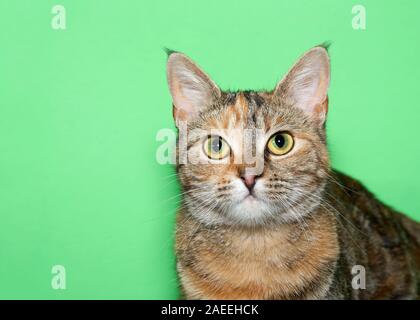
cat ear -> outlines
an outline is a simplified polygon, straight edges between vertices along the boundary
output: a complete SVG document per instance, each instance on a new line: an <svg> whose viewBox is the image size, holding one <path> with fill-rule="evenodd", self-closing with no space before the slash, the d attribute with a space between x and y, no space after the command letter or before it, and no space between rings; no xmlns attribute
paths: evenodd
<svg viewBox="0 0 420 320"><path fill-rule="evenodd" d="M182 53L174 52L169 55L167 63L167 78L169 87L173 102L173 113L176 124L180 121L187 121L195 116L202 110L209 106L217 98L221 96L221 91L205 72L200 69L194 62Z"/></svg>
<svg viewBox="0 0 420 320"><path fill-rule="evenodd" d="M315 47L304 54L283 79L279 83L274 91L274 95L286 100L295 106L314 116L323 124L326 117L328 106L328 101L327 92L330 80L330 66L329 57L326 49L322 47Z"/></svg>

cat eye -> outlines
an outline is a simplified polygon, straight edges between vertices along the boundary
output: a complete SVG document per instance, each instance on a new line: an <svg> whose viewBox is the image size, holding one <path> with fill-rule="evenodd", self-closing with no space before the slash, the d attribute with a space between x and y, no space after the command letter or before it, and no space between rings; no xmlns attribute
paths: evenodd
<svg viewBox="0 0 420 320"><path fill-rule="evenodd" d="M267 148L270 153L274 155L284 155L288 153L293 147L294 146L294 142L293 138L289 133L285 132L277 132L270 138L267 144Z"/></svg>
<svg viewBox="0 0 420 320"><path fill-rule="evenodd" d="M221 137L219 136L209 136L206 140L204 144L204 151L207 156L212 159L219 160L224 158L229 155L230 151L230 148L226 141Z"/></svg>

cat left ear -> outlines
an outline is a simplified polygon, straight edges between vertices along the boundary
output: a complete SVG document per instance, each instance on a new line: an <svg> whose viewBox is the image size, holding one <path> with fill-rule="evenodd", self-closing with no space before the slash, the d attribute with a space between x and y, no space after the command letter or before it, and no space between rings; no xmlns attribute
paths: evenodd
<svg viewBox="0 0 420 320"><path fill-rule="evenodd" d="M167 65L167 79L173 102L173 113L176 124L180 121L187 121L193 118L201 111L212 104L214 100L221 96L221 91L205 72L200 69L194 62L185 55L177 52L174 52L169 55Z"/></svg>
<svg viewBox="0 0 420 320"><path fill-rule="evenodd" d="M313 116L324 125L328 108L328 100L327 93L330 81L330 63L327 51L324 47L315 47L304 54L279 83L274 91L274 95L289 102L296 107Z"/></svg>

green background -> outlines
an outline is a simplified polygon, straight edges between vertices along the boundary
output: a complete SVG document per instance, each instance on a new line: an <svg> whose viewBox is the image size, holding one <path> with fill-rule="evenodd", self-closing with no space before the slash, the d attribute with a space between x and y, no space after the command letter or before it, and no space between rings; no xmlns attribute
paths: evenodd
<svg viewBox="0 0 420 320"><path fill-rule="evenodd" d="M0 0L0 298L78 298L157 299L176 298L178 294L172 245L174 216L179 196L172 166L158 164L155 159L157 146L156 133L163 128L173 128L170 97L166 86L164 46L187 53L201 65L223 89L272 88L299 55L310 48L327 40L331 40L332 79L328 125L329 142L334 166L364 182L380 199L415 218L420 219L420 190L418 165L420 158L419 129L420 29L420 2L415 0L398 2L325 0L289 1L126 1L74 0L46 1ZM51 29L51 9L54 4L64 5L67 11L67 30ZM51 267L57 264L65 266L67 274L67 290L53 290L51 286ZM364 4L367 11L367 30L352 30L352 10L354 4Z"/></svg>

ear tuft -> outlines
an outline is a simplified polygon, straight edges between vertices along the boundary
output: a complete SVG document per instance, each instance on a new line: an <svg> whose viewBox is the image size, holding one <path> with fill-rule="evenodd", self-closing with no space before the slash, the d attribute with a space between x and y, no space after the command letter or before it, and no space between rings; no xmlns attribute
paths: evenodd
<svg viewBox="0 0 420 320"><path fill-rule="evenodd" d="M174 53L176 53L178 52L167 47L164 47L163 49L167 55L168 59L170 55Z"/></svg>
<svg viewBox="0 0 420 320"><path fill-rule="evenodd" d="M332 41L326 41L317 46L318 47L324 48L328 53L329 51L329 50L332 44Z"/></svg>
<svg viewBox="0 0 420 320"><path fill-rule="evenodd" d="M220 97L221 93L217 86L204 71L203 71L190 59L184 54L177 52L171 52L168 57L167 66L167 78L169 87L173 102L174 108L173 114L176 121L187 121L191 119L203 110L212 104L216 98Z"/></svg>

